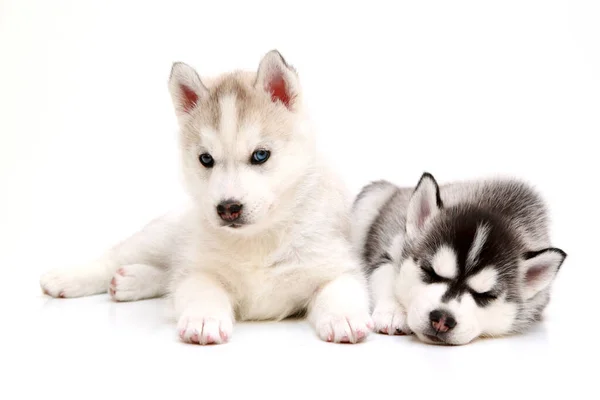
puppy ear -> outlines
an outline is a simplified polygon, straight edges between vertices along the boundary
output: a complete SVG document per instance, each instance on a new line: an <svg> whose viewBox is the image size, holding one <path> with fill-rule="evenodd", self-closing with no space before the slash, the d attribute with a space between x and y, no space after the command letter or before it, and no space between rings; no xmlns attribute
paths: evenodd
<svg viewBox="0 0 600 400"><path fill-rule="evenodd" d="M208 90L201 80L198 74L193 68L182 62L173 63L169 79L169 89L177 117L181 123L184 123L191 112L197 105L202 98L208 95Z"/></svg>
<svg viewBox="0 0 600 400"><path fill-rule="evenodd" d="M443 204L441 199L439 187L435 179L431 174L426 172L422 176L419 181L416 188L413 193L408 205L406 223L406 233L407 237L413 239L417 237L423 232L426 225L442 208Z"/></svg>
<svg viewBox="0 0 600 400"><path fill-rule="evenodd" d="M567 255L565 252L557 248L548 248L540 251L528 252L523 255L521 262L521 274L523 282L523 296L526 300L530 299L550 285L556 276Z"/></svg>
<svg viewBox="0 0 600 400"><path fill-rule="evenodd" d="M282 55L276 50L272 50L264 56L259 65L255 85L256 88L267 92L270 96L272 101L281 103L290 110L294 110L299 102L300 88L298 76L293 68L287 64Z"/></svg>

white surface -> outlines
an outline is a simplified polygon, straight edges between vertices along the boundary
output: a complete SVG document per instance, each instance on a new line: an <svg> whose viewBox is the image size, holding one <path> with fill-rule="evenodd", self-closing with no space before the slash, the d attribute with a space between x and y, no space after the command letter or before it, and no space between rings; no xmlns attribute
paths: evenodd
<svg viewBox="0 0 600 400"><path fill-rule="evenodd" d="M0 398L23 398L29 394L45 399L217 397L306 398L493 398L504 396L542 398L552 394L578 399L597 398L598 267L598 135L600 131L600 15L596 1L414 2L375 2L344 8L324 4L242 3L187 1L151 2L17 1L0 1L0 188L0 260L3 274ZM512 174L534 182L551 203L554 243L570 254L559 276L546 321L527 335L451 348L423 345L409 338L371 336L366 343L354 346L322 343L304 321L237 325L230 345L203 347L179 344L172 322L163 319L161 300L115 305L106 295L74 300L49 300L39 294L38 275L51 267L85 261L177 203L181 198L175 143L176 124L165 82L172 62L181 59L205 75L236 68L255 68L264 52L277 47L298 70L321 137L321 146L355 191L371 179L387 178L411 186L425 169L442 181L494 174Z"/></svg>

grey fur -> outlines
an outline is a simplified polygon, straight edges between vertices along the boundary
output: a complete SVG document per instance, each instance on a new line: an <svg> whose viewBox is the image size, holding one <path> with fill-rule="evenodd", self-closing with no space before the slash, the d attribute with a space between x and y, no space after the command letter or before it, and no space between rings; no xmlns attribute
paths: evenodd
<svg viewBox="0 0 600 400"><path fill-rule="evenodd" d="M376 181L365 186L356 197L353 207L354 228L364 230L366 234L357 236L354 244L362 258L364 271L370 276L381 265L391 260L398 270L407 257L424 263L442 244L447 244L466 260L465 254L471 247L478 227L484 225L489 228L489 236L482 249L485 259L478 263L462 262L460 271L462 282L491 264L497 270L500 289L505 296L505 301L517 304L517 313L509 332L519 332L524 330L533 322L538 320L549 301L551 285L527 300L523 298L519 272L519 263L528 257L528 252L554 251L562 255L562 263L566 255L561 249L552 248L549 236L549 221L547 205L537 191L530 185L518 180L497 178L456 182L438 186L438 203L442 209L432 220L423 234L412 241L403 236L401 247L395 249L394 244L397 237L405 234L407 222L407 212L415 187L399 187L385 180ZM444 301L460 295L460 284L450 283ZM365 216L374 212L368 208L371 203L380 205L374 218ZM435 182L432 175L425 173L421 179L429 177Z"/></svg>

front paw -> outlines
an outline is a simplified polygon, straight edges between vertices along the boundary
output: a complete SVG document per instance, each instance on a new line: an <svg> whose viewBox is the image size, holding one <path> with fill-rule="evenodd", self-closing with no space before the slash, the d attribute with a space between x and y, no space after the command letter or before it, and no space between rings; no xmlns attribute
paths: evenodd
<svg viewBox="0 0 600 400"><path fill-rule="evenodd" d="M319 337L324 341L338 343L357 343L364 340L373 328L373 322L367 313L363 314L343 316L343 315L324 314L316 319L316 330Z"/></svg>
<svg viewBox="0 0 600 400"><path fill-rule="evenodd" d="M188 343L204 345L215 344L222 344L227 343L232 334L233 324L232 320L228 317L223 316L219 317L199 316L191 314L185 314L179 319L178 328L179 336L182 341Z"/></svg>
<svg viewBox="0 0 600 400"><path fill-rule="evenodd" d="M372 315L375 328L374 327L375 332L391 335L407 335L411 334L411 331L407 324L407 317L405 312L399 307L396 306L392 307L376 307Z"/></svg>

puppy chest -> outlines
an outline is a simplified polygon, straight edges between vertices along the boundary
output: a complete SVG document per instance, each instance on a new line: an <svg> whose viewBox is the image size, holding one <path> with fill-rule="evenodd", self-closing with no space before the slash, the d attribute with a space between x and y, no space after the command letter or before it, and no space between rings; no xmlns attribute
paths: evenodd
<svg viewBox="0 0 600 400"><path fill-rule="evenodd" d="M236 298L237 310L240 319L249 320L262 320L283 318L305 306L309 298L316 289L316 284L294 271L279 271L276 266L268 269L254 271L242 275L236 287L236 292L233 296Z"/></svg>

